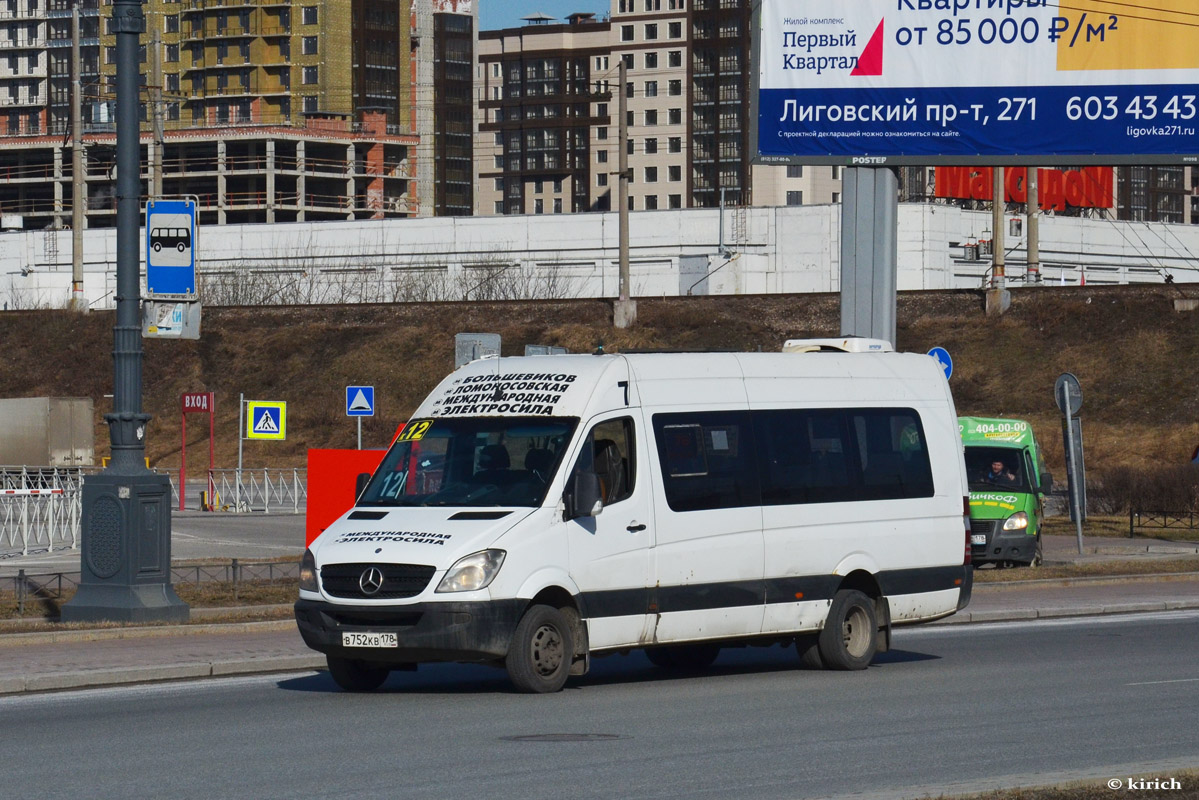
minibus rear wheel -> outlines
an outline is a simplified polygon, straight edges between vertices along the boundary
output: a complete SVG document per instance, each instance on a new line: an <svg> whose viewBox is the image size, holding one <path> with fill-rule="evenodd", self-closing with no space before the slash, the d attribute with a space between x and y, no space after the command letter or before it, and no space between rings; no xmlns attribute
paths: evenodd
<svg viewBox="0 0 1199 800"><path fill-rule="evenodd" d="M348 692L369 692L379 688L388 677L390 670L384 667L375 666L364 661L344 658L327 655L326 659L330 674L339 687Z"/></svg>
<svg viewBox="0 0 1199 800"><path fill-rule="evenodd" d="M562 611L547 605L533 605L526 612L516 627L505 663L509 677L517 690L524 693L551 693L561 690L569 674L574 654L574 646L570 623Z"/></svg>
<svg viewBox="0 0 1199 800"><path fill-rule="evenodd" d="M859 670L867 668L876 654L878 625L874 602L862 592L855 590L840 590L834 596L825 625L819 636L819 650L822 661L826 668L837 670Z"/></svg>

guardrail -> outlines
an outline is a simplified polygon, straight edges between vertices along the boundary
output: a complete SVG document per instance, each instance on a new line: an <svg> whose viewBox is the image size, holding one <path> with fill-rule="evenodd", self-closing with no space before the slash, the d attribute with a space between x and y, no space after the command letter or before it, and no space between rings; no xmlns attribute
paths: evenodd
<svg viewBox="0 0 1199 800"><path fill-rule="evenodd" d="M228 562L197 564L179 564L171 566L171 584L231 583L235 600L241 587L298 579L299 562L248 562L232 559ZM25 616L27 606L32 602L61 601L66 597L66 591L74 591L80 583L80 572L27 573L22 568L17 575L0 578L0 592L13 591L18 616Z"/></svg>
<svg viewBox="0 0 1199 800"><path fill-rule="evenodd" d="M1199 529L1199 522L1196 518L1198 513L1193 511L1171 512L1151 512L1142 510L1136 511L1130 509L1129 516L1129 538L1135 537L1135 528L1175 529L1192 530Z"/></svg>
<svg viewBox="0 0 1199 800"><path fill-rule="evenodd" d="M81 508L82 469L75 468L0 467L0 553L28 555L31 549L38 550L73 549L78 548Z"/></svg>
<svg viewBox="0 0 1199 800"><path fill-rule="evenodd" d="M221 469L212 471L212 483L216 488L216 497L209 501L212 508L239 513L259 512L266 513L287 513L298 514L307 507L306 469L265 469Z"/></svg>

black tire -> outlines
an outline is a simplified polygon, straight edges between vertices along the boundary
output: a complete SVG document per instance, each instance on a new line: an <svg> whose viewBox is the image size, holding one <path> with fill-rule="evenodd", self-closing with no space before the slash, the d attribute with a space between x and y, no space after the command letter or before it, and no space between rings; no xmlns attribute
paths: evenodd
<svg viewBox="0 0 1199 800"><path fill-rule="evenodd" d="M185 252L186 248L185 244L181 242L177 244L177 249L179 253L181 253Z"/></svg>
<svg viewBox="0 0 1199 800"><path fill-rule="evenodd" d="M160 242L156 242L152 245L152 249L156 252L160 252L162 248L162 246Z"/></svg>
<svg viewBox="0 0 1199 800"><path fill-rule="evenodd" d="M714 644L695 644L689 645L648 648L646 654L651 663L661 668L681 672L698 672L710 667L719 655L721 648Z"/></svg>
<svg viewBox="0 0 1199 800"><path fill-rule="evenodd" d="M795 645L801 664L804 668L818 670L824 669L824 663L821 657L819 647L819 637L815 635L802 635L796 638Z"/></svg>
<svg viewBox="0 0 1199 800"><path fill-rule="evenodd" d="M390 672L388 668L359 660L336 657L327 654L327 663L330 674L339 687L348 692L369 692L378 689L386 680Z"/></svg>
<svg viewBox="0 0 1199 800"><path fill-rule="evenodd" d="M561 690L569 674L574 653L573 637L569 621L560 610L545 605L534 605L527 610L517 626L504 663L510 679L518 691L524 693L552 693Z"/></svg>
<svg viewBox="0 0 1199 800"><path fill-rule="evenodd" d="M878 625L874 602L862 592L855 590L840 590L834 597L825 626L819 635L818 643L821 659L826 668L837 670L859 670L867 668L876 654Z"/></svg>
<svg viewBox="0 0 1199 800"><path fill-rule="evenodd" d="M1041 535L1038 531L1035 545L1034 556L1027 566L1034 568L1038 568L1043 565L1044 560L1043 555L1043 545Z"/></svg>

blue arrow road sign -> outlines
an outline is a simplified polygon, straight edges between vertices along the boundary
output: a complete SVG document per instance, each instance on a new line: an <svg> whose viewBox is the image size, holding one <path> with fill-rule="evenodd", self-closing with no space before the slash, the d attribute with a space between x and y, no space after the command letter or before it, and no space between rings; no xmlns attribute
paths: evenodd
<svg viewBox="0 0 1199 800"><path fill-rule="evenodd" d="M945 374L947 380L951 377L953 370L953 364L951 356L946 349L938 346L933 348L928 351L928 355L938 362Z"/></svg>
<svg viewBox="0 0 1199 800"><path fill-rule="evenodd" d="M351 417L374 416L374 386L346 386L346 414Z"/></svg>

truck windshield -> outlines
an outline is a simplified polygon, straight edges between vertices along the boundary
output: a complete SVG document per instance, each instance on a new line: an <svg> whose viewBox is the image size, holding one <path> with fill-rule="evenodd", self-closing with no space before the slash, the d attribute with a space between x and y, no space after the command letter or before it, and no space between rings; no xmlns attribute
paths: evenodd
<svg viewBox="0 0 1199 800"><path fill-rule="evenodd" d="M540 506L577 423L577 418L491 418L411 419L385 457L359 500L359 506Z"/></svg>
<svg viewBox="0 0 1199 800"><path fill-rule="evenodd" d="M970 491L995 491L996 489L1026 492L1031 491L1028 476L1026 475L1024 454L1022 449L975 446L966 446L965 451L965 459Z"/></svg>

